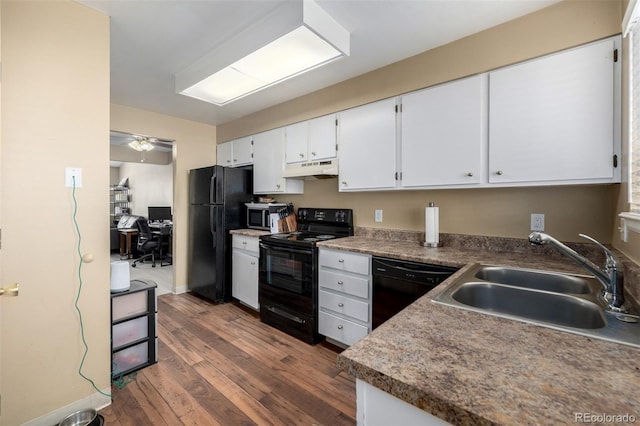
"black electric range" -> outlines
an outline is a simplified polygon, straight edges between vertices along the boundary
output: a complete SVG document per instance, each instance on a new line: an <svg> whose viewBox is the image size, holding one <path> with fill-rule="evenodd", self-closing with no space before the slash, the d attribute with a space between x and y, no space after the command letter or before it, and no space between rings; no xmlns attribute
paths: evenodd
<svg viewBox="0 0 640 426"><path fill-rule="evenodd" d="M353 235L353 212L349 209L299 208L297 214L298 231L284 234L273 234L260 237L259 296L261 321L273 326L308 343L316 343L319 337L317 331L318 265L318 252L316 244L319 242Z"/></svg>

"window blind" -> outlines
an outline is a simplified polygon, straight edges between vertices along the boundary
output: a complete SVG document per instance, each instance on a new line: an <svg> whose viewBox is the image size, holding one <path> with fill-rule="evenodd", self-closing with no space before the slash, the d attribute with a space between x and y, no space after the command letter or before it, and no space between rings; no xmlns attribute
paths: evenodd
<svg viewBox="0 0 640 426"><path fill-rule="evenodd" d="M640 213L640 23L636 22L631 25L631 81L631 124L631 141L629 150L630 158L630 166L629 183L631 211L635 213Z"/></svg>

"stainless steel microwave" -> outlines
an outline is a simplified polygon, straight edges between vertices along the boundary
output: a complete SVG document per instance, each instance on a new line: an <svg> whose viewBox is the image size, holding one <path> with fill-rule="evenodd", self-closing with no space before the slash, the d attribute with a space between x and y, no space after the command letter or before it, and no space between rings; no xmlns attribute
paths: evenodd
<svg viewBox="0 0 640 426"><path fill-rule="evenodd" d="M247 227L254 229L267 230L267 231L271 230L270 221L269 206L286 206L286 204L278 203L244 203L247 207Z"/></svg>

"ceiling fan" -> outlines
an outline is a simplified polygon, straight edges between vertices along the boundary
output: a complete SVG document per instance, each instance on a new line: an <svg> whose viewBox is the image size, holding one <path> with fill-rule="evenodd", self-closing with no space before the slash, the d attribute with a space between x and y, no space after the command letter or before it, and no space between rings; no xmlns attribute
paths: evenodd
<svg viewBox="0 0 640 426"><path fill-rule="evenodd" d="M126 145L135 150L141 152L146 152L157 148L160 151L172 151L173 145L173 141L144 135L125 133L126 132L111 131L110 134L111 145Z"/></svg>

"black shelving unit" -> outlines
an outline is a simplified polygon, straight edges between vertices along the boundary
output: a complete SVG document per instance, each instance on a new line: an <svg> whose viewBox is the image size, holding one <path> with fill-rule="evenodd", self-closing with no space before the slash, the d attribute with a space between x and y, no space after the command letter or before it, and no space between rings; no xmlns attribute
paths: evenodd
<svg viewBox="0 0 640 426"><path fill-rule="evenodd" d="M157 362L157 318L156 283L150 280L132 280L128 291L111 293L111 319L112 329L111 333L112 371L112 378L115 379L153 364Z"/></svg>

